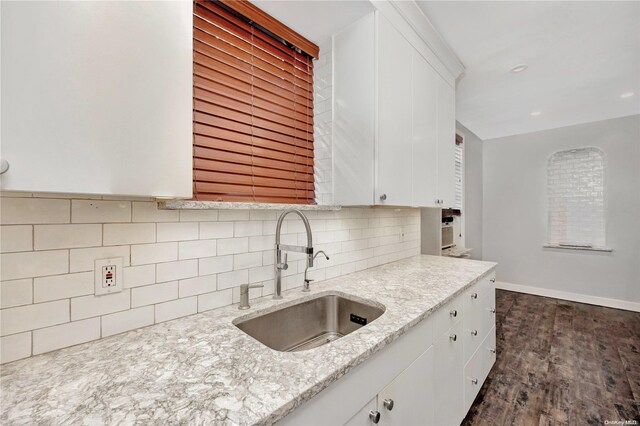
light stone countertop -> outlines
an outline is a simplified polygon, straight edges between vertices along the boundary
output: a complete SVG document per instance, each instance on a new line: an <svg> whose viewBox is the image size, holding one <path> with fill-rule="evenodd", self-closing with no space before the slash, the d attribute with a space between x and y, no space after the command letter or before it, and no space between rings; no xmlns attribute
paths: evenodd
<svg viewBox="0 0 640 426"><path fill-rule="evenodd" d="M158 206L160 209L175 210L203 210L218 209L223 210L227 209L242 210L280 210L295 209L305 211L329 210L334 211L340 210L342 206L334 205L300 204L255 203L249 202L229 202L207 201L179 200L158 200Z"/></svg>
<svg viewBox="0 0 640 426"><path fill-rule="evenodd" d="M171 321L4 365L0 374L1 407L0 424L171 424L273 424L410 329L442 305L495 268L495 263L420 255L311 285L312 293L302 293L299 288L285 292L282 300L274 300L269 297L253 300L251 310L239 311L235 305ZM366 326L328 345L298 353L284 353L271 350L242 332L231 323L234 319L270 311L314 297L328 291L336 291L382 303L387 308L383 315Z"/></svg>

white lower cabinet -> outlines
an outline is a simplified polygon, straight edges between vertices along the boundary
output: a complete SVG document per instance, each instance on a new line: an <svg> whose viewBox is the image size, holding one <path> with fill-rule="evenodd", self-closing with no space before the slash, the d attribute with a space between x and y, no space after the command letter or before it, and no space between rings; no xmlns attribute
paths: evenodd
<svg viewBox="0 0 640 426"><path fill-rule="evenodd" d="M372 423L371 418L372 414L374 416L379 415L377 408L377 397L374 397L369 401L349 420L345 424L345 426L370 426Z"/></svg>
<svg viewBox="0 0 640 426"><path fill-rule="evenodd" d="M434 350L433 345L379 393L377 399L378 410L381 414L380 425L395 425L399 426L429 424L433 424L434 403L433 392L433 372Z"/></svg>
<svg viewBox="0 0 640 426"><path fill-rule="evenodd" d="M435 341L433 369L434 373L434 384L437 388L434 394L434 425L459 425L464 416L463 411L463 343L461 334L463 329L461 321L457 323Z"/></svg>
<svg viewBox="0 0 640 426"><path fill-rule="evenodd" d="M439 309L396 341L355 368L322 392L280 421L280 425L329 425L370 426L376 424L387 426L457 425L461 423L487 377L496 359L495 310L495 292L492 275L481 280ZM477 335L472 335L466 330L478 330Z"/></svg>

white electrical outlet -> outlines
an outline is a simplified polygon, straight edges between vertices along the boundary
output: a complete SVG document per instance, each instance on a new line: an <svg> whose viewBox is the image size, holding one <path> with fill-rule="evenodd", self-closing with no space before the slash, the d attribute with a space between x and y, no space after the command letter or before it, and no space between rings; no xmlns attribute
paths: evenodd
<svg viewBox="0 0 640 426"><path fill-rule="evenodd" d="M119 292L123 290L123 258L112 258L108 259L99 259L95 260L94 278L95 284L95 295L101 295Z"/></svg>

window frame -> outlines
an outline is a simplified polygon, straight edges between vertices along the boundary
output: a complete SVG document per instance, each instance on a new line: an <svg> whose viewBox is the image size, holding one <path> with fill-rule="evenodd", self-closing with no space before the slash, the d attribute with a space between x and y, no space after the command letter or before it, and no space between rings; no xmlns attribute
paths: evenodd
<svg viewBox="0 0 640 426"><path fill-rule="evenodd" d="M546 242L543 246L544 248L608 252L614 251L607 245L607 179L606 177L607 161L605 152L600 148L596 146L584 146L580 147L564 149L553 152L547 159L545 170L546 192ZM552 169L552 163L558 155L568 153L574 153L578 151L588 151L586 150L597 152L600 158L602 165L602 201L601 220L602 244L596 244L599 243L592 238L590 244L584 244L578 241L568 241L564 242L558 241L552 241L552 218L553 212L551 185L550 181ZM591 230L592 235L597 230Z"/></svg>

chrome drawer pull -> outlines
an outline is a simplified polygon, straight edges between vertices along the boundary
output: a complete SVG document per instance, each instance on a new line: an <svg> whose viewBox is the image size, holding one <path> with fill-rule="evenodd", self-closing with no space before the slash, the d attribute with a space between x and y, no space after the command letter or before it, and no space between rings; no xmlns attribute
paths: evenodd
<svg viewBox="0 0 640 426"><path fill-rule="evenodd" d="M383 402L384 407L388 410L391 411L394 407L394 403L393 399L385 399Z"/></svg>
<svg viewBox="0 0 640 426"><path fill-rule="evenodd" d="M476 378L472 379L471 382L475 385L479 384L478 383L478 379Z"/></svg>
<svg viewBox="0 0 640 426"><path fill-rule="evenodd" d="M451 334L449 337L451 338L449 339L455 342L457 340L457 336L456 334Z"/></svg>
<svg viewBox="0 0 640 426"><path fill-rule="evenodd" d="M476 336L477 336L478 332L477 330L472 330L471 333L471 335Z"/></svg>
<svg viewBox="0 0 640 426"><path fill-rule="evenodd" d="M450 316L455 317L457 317L457 310L451 310L450 312Z"/></svg>
<svg viewBox="0 0 640 426"><path fill-rule="evenodd" d="M472 293L471 296L472 299L477 299L478 295L477 293Z"/></svg>

